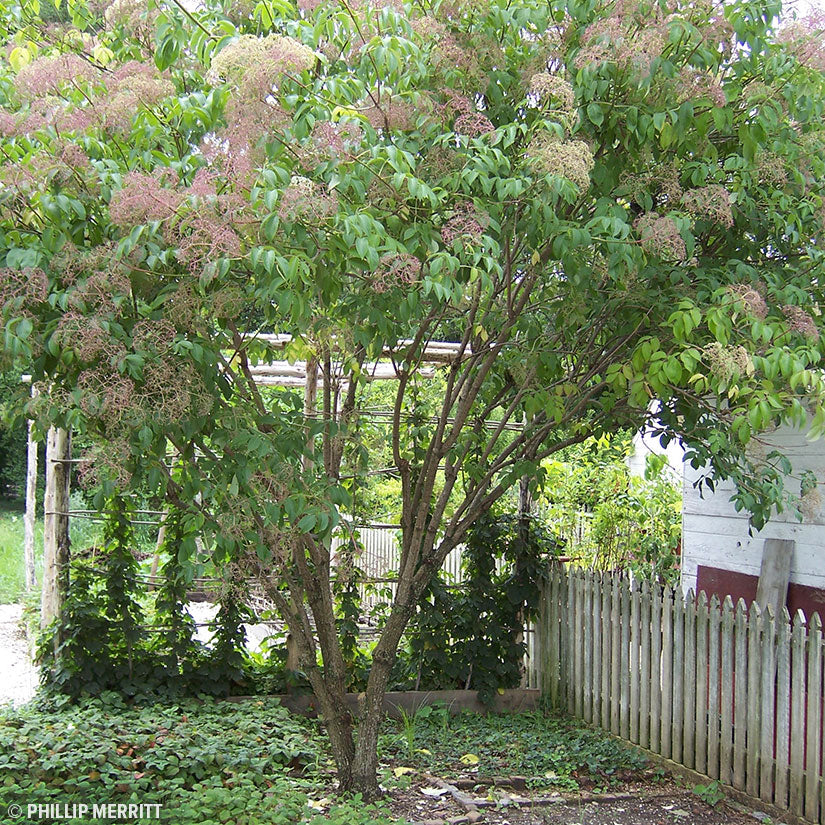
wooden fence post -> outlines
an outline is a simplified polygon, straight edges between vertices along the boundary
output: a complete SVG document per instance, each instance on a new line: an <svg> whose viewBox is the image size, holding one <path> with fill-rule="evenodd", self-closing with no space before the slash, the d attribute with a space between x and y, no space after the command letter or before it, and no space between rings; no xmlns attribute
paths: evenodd
<svg viewBox="0 0 825 825"><path fill-rule="evenodd" d="M46 458L46 487L44 501L44 543L43 578L41 600L41 627L44 628L60 617L63 602L68 591L69 571L69 519L68 515L71 467L71 434L65 429L52 427L48 432ZM55 650L59 644L60 640L57 633L55 639Z"/></svg>

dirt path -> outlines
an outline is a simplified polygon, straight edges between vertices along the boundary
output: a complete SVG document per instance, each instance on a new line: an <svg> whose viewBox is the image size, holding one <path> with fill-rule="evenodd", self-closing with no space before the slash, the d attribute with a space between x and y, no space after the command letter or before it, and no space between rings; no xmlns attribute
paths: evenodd
<svg viewBox="0 0 825 825"><path fill-rule="evenodd" d="M22 613L22 605L0 604L0 704L11 702L17 705L25 703L34 695L38 682L37 672L30 660L27 642L20 621Z"/></svg>

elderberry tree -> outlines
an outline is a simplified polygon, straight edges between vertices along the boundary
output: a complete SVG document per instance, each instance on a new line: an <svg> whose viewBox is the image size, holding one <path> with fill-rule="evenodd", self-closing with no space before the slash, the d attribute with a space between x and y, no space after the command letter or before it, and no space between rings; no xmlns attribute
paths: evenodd
<svg viewBox="0 0 825 825"><path fill-rule="evenodd" d="M739 482L738 500L759 524L784 501L781 458L750 449L764 431L784 421L825 431L822 318L825 55L817 19L778 24L779 2L535 0L366 0L180 3L176 0L72 0L67 7L2 0L7 53L0 72L0 245L4 358L24 364L44 388L36 402L20 395L20 409L40 423L70 424L95 445L88 473L105 494L146 488L179 510L181 533L198 532L218 563L261 580L289 626L326 723L342 787L376 794L376 741L382 698L401 636L433 575L473 522L524 476L541 483L541 459L591 435L642 426L658 401L656 427L685 441L692 458ZM396 596L374 653L367 689L355 720L345 704L346 669L335 621L333 586L358 559L331 560L331 534L347 522L377 442L401 483L403 536ZM260 388L255 365L279 358L306 362L307 391ZM381 418L370 404L370 374L382 359L397 370L392 409ZM431 341L453 342L452 354L436 371L440 393L425 391Z"/></svg>

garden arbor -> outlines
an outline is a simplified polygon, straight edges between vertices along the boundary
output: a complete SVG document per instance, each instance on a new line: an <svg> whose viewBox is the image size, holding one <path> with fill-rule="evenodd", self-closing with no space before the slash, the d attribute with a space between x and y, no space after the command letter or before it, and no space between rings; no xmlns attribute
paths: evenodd
<svg viewBox="0 0 825 825"><path fill-rule="evenodd" d="M0 81L3 348L53 390L33 400L21 392L20 410L40 422L71 426L95 443L91 474L102 501L120 490L146 489L180 512L179 530L207 535L216 559L260 576L289 626L326 722L343 787L376 793L376 736L382 696L401 636L434 572L472 524L526 474L541 483L541 459L593 434L643 424L652 398L661 401L660 427L683 438L694 458L739 481L739 502L760 522L785 499L774 457L742 453L764 428L811 415L815 435L824 429L821 326L824 60L814 21L777 27L778 3L646 2L329 2L207 3L192 12L177 3L116 1L105 10L79 1L45 19L34 4L3 0L8 53ZM367 370L388 351L398 378L385 443L402 488L402 543L397 592L375 653L360 717L352 720L343 701L346 668L335 623L329 537L363 486L369 451L365 435ZM259 389L257 364L279 360L310 362L318 395ZM427 346L445 340L456 348L437 398L422 391ZM179 460L165 461L170 442Z"/></svg>

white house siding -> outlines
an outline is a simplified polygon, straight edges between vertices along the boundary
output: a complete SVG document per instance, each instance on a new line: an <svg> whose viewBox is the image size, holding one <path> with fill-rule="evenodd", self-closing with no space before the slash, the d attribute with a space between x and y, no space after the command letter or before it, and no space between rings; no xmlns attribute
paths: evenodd
<svg viewBox="0 0 825 825"><path fill-rule="evenodd" d="M805 592L809 587L825 593L825 507L820 506L801 523L793 512L776 513L761 531L748 535L748 514L736 511L730 498L734 490L732 482L720 482L713 493L704 487L701 495L694 483L707 473L684 464L682 583L684 591L697 588L697 571L699 566L759 577L764 541L769 538L790 539L796 542L791 567L791 583L802 587ZM789 428L782 428L765 437L765 454L776 448L789 458L793 466L793 474L786 479L786 487L796 495L799 491L799 475L806 470L812 471L818 479L820 496L825 499L825 441L808 441L803 432Z"/></svg>

